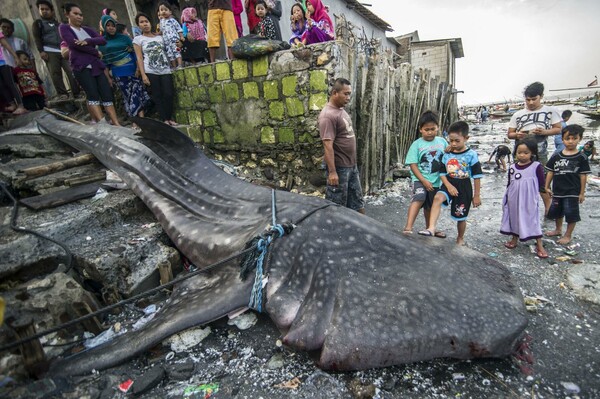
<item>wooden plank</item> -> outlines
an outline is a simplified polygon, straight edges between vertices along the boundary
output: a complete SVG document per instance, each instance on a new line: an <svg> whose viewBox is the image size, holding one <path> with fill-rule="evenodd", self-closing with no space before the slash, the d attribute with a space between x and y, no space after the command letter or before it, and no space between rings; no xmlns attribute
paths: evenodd
<svg viewBox="0 0 600 399"><path fill-rule="evenodd" d="M20 170L19 173L25 174L24 180L27 180L42 176L48 175L66 169L91 163L96 160L95 156L91 154L85 154L83 155L59 161L44 165L37 166Z"/></svg>
<svg viewBox="0 0 600 399"><path fill-rule="evenodd" d="M65 185L70 187L77 186L89 183L106 180L106 171L102 171L88 175L78 176L67 179L64 180Z"/></svg>
<svg viewBox="0 0 600 399"><path fill-rule="evenodd" d="M33 210L38 210L56 207L62 205L82 199L86 198L90 198L94 196L100 187L101 183L97 182L79 186L78 186L55 192L38 196L21 199L20 203Z"/></svg>

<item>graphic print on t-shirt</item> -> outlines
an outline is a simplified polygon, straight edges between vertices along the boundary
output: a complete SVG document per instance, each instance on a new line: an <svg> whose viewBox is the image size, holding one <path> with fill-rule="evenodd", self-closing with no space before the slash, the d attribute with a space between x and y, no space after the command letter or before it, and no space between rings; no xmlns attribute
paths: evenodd
<svg viewBox="0 0 600 399"><path fill-rule="evenodd" d="M544 112L540 111L541 112L536 112L528 113L517 118L516 121L517 126L516 127L517 132L524 130L528 131L537 128L549 129L552 125L552 111L548 111Z"/></svg>
<svg viewBox="0 0 600 399"><path fill-rule="evenodd" d="M437 150L432 150L423 153L420 160L420 170L426 173L435 173L440 171L441 161L440 162L442 152Z"/></svg>
<svg viewBox="0 0 600 399"><path fill-rule="evenodd" d="M149 67L153 70L160 71L160 70L169 69L169 64L166 56L164 52L162 43L155 41L151 41L146 44L145 50L148 58L148 63Z"/></svg>
<svg viewBox="0 0 600 399"><path fill-rule="evenodd" d="M463 159L462 161L456 158L452 158L448 160L446 166L447 176L454 178L461 179L470 178L469 171L469 165Z"/></svg>

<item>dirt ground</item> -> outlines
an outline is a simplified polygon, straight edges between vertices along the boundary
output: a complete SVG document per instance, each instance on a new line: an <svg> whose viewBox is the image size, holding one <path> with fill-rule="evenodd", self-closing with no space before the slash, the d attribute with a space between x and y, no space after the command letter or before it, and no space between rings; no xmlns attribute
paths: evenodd
<svg viewBox="0 0 600 399"><path fill-rule="evenodd" d="M442 359L382 369L343 373L325 373L316 368L310 354L291 351L281 346L279 333L266 315L258 315L255 321L249 315L251 328L243 330L222 320L211 323L209 336L192 348L173 350L166 345L118 367L76 379L33 381L6 389L0 388L0 396L14 397L117 398L133 396L147 398L393 398L591 398L600 397L600 306L581 299L569 285L569 272L579 265L572 263L573 259L599 267L597 235L600 219L600 188L589 186L587 198L581 208L582 222L576 226L572 259L564 259L566 249L555 244L556 238L543 240L551 258L538 259L525 244L511 251L502 245L507 238L498 233L506 175L487 167L482 183L482 206L472 210L466 233L467 245L504 263L513 273L513 278L526 297L530 297L529 325L526 331L533 362L519 362L516 358L461 361ZM367 199L367 214L399 231L404 225L410 194L410 185L407 179L400 179ZM472 126L471 146L478 151L481 161L486 161L492 148L504 140L507 123L489 122ZM129 326L144 315L137 309L132 307L119 315L110 316L109 322ZM449 243L456 237L455 226L444 212L439 225L448 235ZM575 119L589 128L586 134L599 139L598 126L585 119ZM134 383L129 393L121 393L116 387L130 378ZM423 228L423 218L419 216L414 231ZM423 244L440 238L422 237ZM545 221L544 229L553 228L553 222ZM598 174L598 164L594 164L593 173ZM149 389L141 390L144 383Z"/></svg>

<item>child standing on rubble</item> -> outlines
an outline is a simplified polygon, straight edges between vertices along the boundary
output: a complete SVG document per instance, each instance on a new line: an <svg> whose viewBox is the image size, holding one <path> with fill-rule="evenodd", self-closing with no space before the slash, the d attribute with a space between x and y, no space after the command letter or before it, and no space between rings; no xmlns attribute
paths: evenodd
<svg viewBox="0 0 600 399"><path fill-rule="evenodd" d="M433 200L441 184L439 174L441 163L441 158L444 151L448 144L443 138L437 135L439 128L439 119L437 114L432 111L426 111L421 116L418 122L418 127L421 137L411 144L406 157L405 164L409 166L413 185L413 194L408 211L407 221L403 231L406 234L411 234L413 226L420 209L423 208L423 212L425 219L426 227L429 223L430 211ZM447 237L442 231L435 231L432 235L441 238Z"/></svg>
<svg viewBox="0 0 600 399"><path fill-rule="evenodd" d="M514 157L515 163L510 166L508 174L508 182L503 201L503 213L500 231L503 234L512 236L511 240L503 244L508 249L516 248L519 240L523 242L532 239L536 239L536 253L539 258L547 258L548 255L543 246L541 225L539 211L540 192L544 191L545 181L543 166L537 160L538 147L536 141L532 138L527 138L517 141Z"/></svg>

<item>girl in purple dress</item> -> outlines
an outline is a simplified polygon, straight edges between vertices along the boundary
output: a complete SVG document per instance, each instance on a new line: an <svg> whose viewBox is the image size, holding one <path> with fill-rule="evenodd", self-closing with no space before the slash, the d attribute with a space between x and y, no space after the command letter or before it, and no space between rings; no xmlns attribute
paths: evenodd
<svg viewBox="0 0 600 399"><path fill-rule="evenodd" d="M310 44L324 42L334 40L334 26L321 0L308 0L306 3L306 30L302 36L302 44Z"/></svg>
<svg viewBox="0 0 600 399"><path fill-rule="evenodd" d="M535 141L526 139L517 142L514 158L516 162L510 166L508 173L508 183L503 202L503 213L500 233L507 235L511 235L512 239L504 244L505 248L512 249L517 247L518 240L524 242L532 239L536 239L536 253L539 258L547 258L548 254L543 246L541 225L538 207L540 190L544 188L545 179L542 165L537 160L537 145Z"/></svg>
<svg viewBox="0 0 600 399"><path fill-rule="evenodd" d="M291 9L291 18L290 16L291 23L290 27L292 34L289 43L296 46L302 45L302 36L305 31L306 27L306 22L304 16L304 11L300 3L295 3Z"/></svg>

